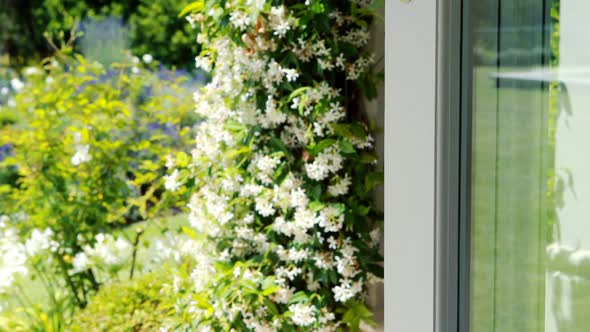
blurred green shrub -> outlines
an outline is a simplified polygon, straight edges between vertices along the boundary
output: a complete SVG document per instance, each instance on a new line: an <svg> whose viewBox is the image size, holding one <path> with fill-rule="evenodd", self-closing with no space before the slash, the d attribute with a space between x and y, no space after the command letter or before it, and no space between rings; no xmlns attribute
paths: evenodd
<svg viewBox="0 0 590 332"><path fill-rule="evenodd" d="M58 59L48 60L42 68L29 69L26 83L15 96L15 106L4 109L17 115L19 122L0 129L0 145L10 144L11 150L0 163L0 169L17 169L18 185L0 184L0 214L22 213L27 221L19 224L23 233L32 228L51 229L59 245L54 257L76 303L83 305L81 300L89 290L99 288L92 270L72 272L72 259L85 246L94 244L96 234L106 233L131 222L152 218L175 204L164 189L165 159L169 153L185 151L192 140L191 129L186 124L195 122L190 93L194 88L187 79L172 72L155 72L139 63L117 64L108 69L96 62L90 62L79 56L72 58L63 56ZM156 67L158 62L152 62L149 66Z"/></svg>
<svg viewBox="0 0 590 332"><path fill-rule="evenodd" d="M189 70L195 68L195 56L198 52L198 45L195 40L194 33L189 25L184 18L177 18L181 10L191 1L181 0L141 0L137 10L130 16L131 40L131 45L133 53L137 55L150 54L163 63L170 65L175 65Z"/></svg>
<svg viewBox="0 0 590 332"><path fill-rule="evenodd" d="M176 314L172 297L163 295L167 283L171 287L174 282L168 270L160 269L159 271L146 274L131 280L111 284L101 289L86 308L77 312L72 319L72 326L67 329L73 332L125 331L157 331L172 317Z"/></svg>

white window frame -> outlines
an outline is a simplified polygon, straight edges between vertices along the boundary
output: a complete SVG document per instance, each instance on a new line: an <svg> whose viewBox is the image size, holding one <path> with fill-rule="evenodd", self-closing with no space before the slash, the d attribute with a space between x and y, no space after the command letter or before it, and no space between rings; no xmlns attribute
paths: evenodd
<svg viewBox="0 0 590 332"><path fill-rule="evenodd" d="M467 226L468 202L467 192L468 168L467 158L469 130L468 112L461 112L469 104L468 93L461 94L461 67L466 65L461 49L462 32L461 25L462 0L386 0L385 33L385 274L385 331L440 332L467 331L468 309L468 250L468 230Z"/></svg>

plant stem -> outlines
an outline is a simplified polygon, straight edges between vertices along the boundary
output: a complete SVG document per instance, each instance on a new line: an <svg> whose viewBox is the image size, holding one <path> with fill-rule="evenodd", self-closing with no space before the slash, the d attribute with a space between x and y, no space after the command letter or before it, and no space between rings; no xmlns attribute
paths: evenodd
<svg viewBox="0 0 590 332"><path fill-rule="evenodd" d="M92 287L94 291L98 291L100 285L96 279L96 278L92 269L88 269L87 271L89 278L90 281L92 285Z"/></svg>
<svg viewBox="0 0 590 332"><path fill-rule="evenodd" d="M65 279L72 293L73 297L75 300L77 306L84 309L85 303L80 300L77 290L68 272L65 261L64 261L62 256L60 254L56 254L58 260L63 273Z"/></svg>
<svg viewBox="0 0 590 332"><path fill-rule="evenodd" d="M133 245L132 261L131 264L129 279L132 279L134 274L135 267L139 241L142 234L143 234L143 230L139 229L138 229Z"/></svg>

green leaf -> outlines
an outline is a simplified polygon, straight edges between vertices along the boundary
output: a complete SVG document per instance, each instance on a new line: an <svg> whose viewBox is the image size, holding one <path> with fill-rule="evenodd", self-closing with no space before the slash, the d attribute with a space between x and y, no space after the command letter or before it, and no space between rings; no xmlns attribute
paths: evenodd
<svg viewBox="0 0 590 332"><path fill-rule="evenodd" d="M262 293L263 296L267 296L276 293L279 289L280 291L280 287L275 285L275 286L270 287L264 290Z"/></svg>
<svg viewBox="0 0 590 332"><path fill-rule="evenodd" d="M289 96L288 101L290 102L294 98L305 93L306 91L310 89L310 87L302 87L293 91Z"/></svg>
<svg viewBox="0 0 590 332"><path fill-rule="evenodd" d="M317 144L309 146L307 149L312 155L316 156L321 152L329 147L333 145L337 142L335 139L324 139L317 143Z"/></svg>
<svg viewBox="0 0 590 332"><path fill-rule="evenodd" d="M310 7L311 11L316 14L323 13L325 10L325 6L319 1L315 1Z"/></svg>
<svg viewBox="0 0 590 332"><path fill-rule="evenodd" d="M279 313L278 307L277 307L275 303L267 299L265 299L264 302L270 313L274 316L278 315Z"/></svg>
<svg viewBox="0 0 590 332"><path fill-rule="evenodd" d="M356 153L356 151L353 145L347 140L340 140L339 143L340 150L345 154L352 154Z"/></svg>
<svg viewBox="0 0 590 332"><path fill-rule="evenodd" d="M309 297L307 295L304 291L298 291L300 292L296 292L291 298L289 302L289 304L298 303L305 303L309 301Z"/></svg>
<svg viewBox="0 0 590 332"><path fill-rule="evenodd" d="M205 6L204 2L202 1L196 1L184 7L180 13L179 13L178 17L183 17L190 13L199 12L204 10Z"/></svg>
<svg viewBox="0 0 590 332"><path fill-rule="evenodd" d="M351 331L360 331L360 325L361 321L371 326L376 326L373 316L372 312L362 303L356 302L348 302L346 305L349 309L345 312L342 319L348 326Z"/></svg>
<svg viewBox="0 0 590 332"><path fill-rule="evenodd" d="M193 239L198 239L198 235L195 230L191 228L186 226L182 226L181 229L183 233L184 233Z"/></svg>
<svg viewBox="0 0 590 332"><path fill-rule="evenodd" d="M362 152L358 160L360 163L365 164L369 164L373 163L378 160L378 158L374 153L364 152Z"/></svg>
<svg viewBox="0 0 590 332"><path fill-rule="evenodd" d="M315 200L320 200L322 192L322 188L321 184L317 184L317 185L313 187L310 193L310 196Z"/></svg>
<svg viewBox="0 0 590 332"><path fill-rule="evenodd" d="M281 151L287 156L291 155L291 154L285 144L279 139L275 137L272 137L269 141L271 147L275 150Z"/></svg>
<svg viewBox="0 0 590 332"><path fill-rule="evenodd" d="M370 264L368 268L368 270L376 276L380 278L384 278L384 267L378 264Z"/></svg>
<svg viewBox="0 0 590 332"><path fill-rule="evenodd" d="M312 212L316 212L320 210L325 207L325 204L321 202L317 201L314 201L309 204L309 208Z"/></svg>
<svg viewBox="0 0 590 332"><path fill-rule="evenodd" d="M372 190L377 186L384 183L384 173L382 172L372 172L368 174L367 174L365 178L365 182L364 187L365 191L368 192Z"/></svg>

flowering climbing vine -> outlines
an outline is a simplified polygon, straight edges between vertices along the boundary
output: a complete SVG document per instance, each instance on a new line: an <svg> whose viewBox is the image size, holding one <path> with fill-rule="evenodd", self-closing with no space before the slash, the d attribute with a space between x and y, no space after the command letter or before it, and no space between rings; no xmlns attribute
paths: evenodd
<svg viewBox="0 0 590 332"><path fill-rule="evenodd" d="M294 1L250 0L210 0L190 4L182 13L193 27L202 51L196 58L196 65L210 74L210 82L194 94L197 113L207 119L199 126L191 156L180 155L167 161L166 188L193 192L188 206L191 229L184 230L203 243L196 265L190 274L192 282L185 300L192 321L203 331L335 331L345 328L356 331L362 322L371 323L371 315L364 302L368 283L383 278L382 259L379 250L383 215L374 207L372 190L382 182L383 174L375 169L377 158L372 151L373 141L359 106L362 97L375 98L379 75L374 69L376 58L366 48L370 38L369 27L375 18L376 4L371 0L316 0Z"/></svg>

